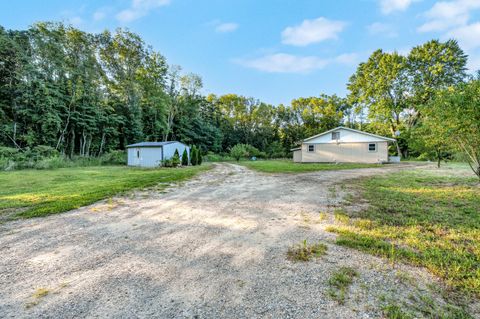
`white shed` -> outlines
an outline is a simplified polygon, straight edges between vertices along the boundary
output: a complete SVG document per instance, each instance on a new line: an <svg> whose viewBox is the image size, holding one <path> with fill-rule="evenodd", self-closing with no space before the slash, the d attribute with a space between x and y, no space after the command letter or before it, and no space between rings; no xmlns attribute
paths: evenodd
<svg viewBox="0 0 480 319"><path fill-rule="evenodd" d="M128 166L149 167L157 167L161 165L162 161L172 158L177 149L181 158L185 149L190 159L190 148L181 142L175 141L168 141L166 142L144 142L133 144L127 146L128 156Z"/></svg>

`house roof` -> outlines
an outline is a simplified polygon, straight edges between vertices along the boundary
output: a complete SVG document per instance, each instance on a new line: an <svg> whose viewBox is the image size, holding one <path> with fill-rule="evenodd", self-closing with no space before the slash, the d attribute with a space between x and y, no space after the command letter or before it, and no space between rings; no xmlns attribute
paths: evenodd
<svg viewBox="0 0 480 319"><path fill-rule="evenodd" d="M305 139L301 142L305 142L312 139L322 136L341 129L350 131L374 137L388 141L395 142L396 140L392 138L382 136L366 132L354 129L341 126L327 131Z"/></svg>
<svg viewBox="0 0 480 319"><path fill-rule="evenodd" d="M126 146L127 148L136 147L161 147L161 146L173 143L175 143L178 141L166 141L164 142L143 142L132 144Z"/></svg>

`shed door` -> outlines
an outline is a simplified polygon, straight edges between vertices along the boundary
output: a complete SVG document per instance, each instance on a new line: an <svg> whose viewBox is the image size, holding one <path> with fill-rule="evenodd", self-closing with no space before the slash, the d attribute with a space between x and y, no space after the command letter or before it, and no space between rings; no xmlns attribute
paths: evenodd
<svg viewBox="0 0 480 319"><path fill-rule="evenodd" d="M139 166L141 162L141 150L140 148L136 148L135 150L134 157L134 164L135 166Z"/></svg>

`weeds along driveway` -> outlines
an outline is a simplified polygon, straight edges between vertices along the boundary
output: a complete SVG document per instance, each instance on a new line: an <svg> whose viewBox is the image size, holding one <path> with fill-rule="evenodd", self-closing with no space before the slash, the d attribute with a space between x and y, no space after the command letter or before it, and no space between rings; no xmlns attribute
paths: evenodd
<svg viewBox="0 0 480 319"><path fill-rule="evenodd" d="M67 213L44 218L10 222L0 226L0 317L46 317L59 318L98 317L133 318L137 317L186 318L371 318L380 316L382 303L387 298L408 298L412 294L426 290L435 280L422 269L399 265L393 267L387 261L333 244L334 235L323 230L330 221L320 219L320 212L331 212L344 195L341 186L343 180L399 169L395 167L319 172L315 173L278 175L256 173L240 166L229 164L216 164L214 168L192 180L163 192L148 190L102 202ZM332 299L328 281L333 272L344 265L358 271L343 305ZM320 241L328 245L327 255L309 262L293 262L286 259L287 249L305 239L311 243ZM413 284L407 278L416 278Z"/></svg>

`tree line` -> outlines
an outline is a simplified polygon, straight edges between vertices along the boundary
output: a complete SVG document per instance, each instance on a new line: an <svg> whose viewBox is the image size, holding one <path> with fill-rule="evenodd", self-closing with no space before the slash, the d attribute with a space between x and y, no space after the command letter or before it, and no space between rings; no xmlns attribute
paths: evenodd
<svg viewBox="0 0 480 319"><path fill-rule="evenodd" d="M348 93L345 97L323 94L295 99L288 105L272 105L253 98L233 94L204 96L201 92L203 85L201 76L183 71L180 66L169 65L165 57L144 42L141 37L125 29L94 34L85 32L63 23L40 22L25 30L6 30L0 26L0 145L22 151L40 145L50 147L67 157L82 156L86 157L99 156L107 152L124 149L126 145L141 141L155 141L178 140L191 145L198 145L200 153L226 153L238 144L250 145L269 157L289 156L289 150L304 138L341 125L397 138L398 142L391 151L405 157L446 158L459 150L466 154L465 147L453 147L440 133L445 131L433 126L432 118L447 113L437 110L451 107L439 102L449 92L463 89L465 84L478 80L468 77L466 71L467 57L455 40L443 42L433 40L413 48L407 56L394 52L375 51L366 62L361 63L347 83Z"/></svg>

